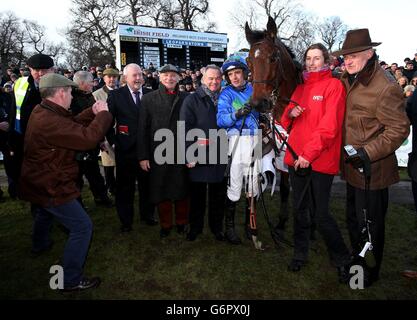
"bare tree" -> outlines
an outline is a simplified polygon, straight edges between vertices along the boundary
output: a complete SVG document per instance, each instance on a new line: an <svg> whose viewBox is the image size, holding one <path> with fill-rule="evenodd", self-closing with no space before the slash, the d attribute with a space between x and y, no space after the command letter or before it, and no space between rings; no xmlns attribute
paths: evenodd
<svg viewBox="0 0 417 320"><path fill-rule="evenodd" d="M119 0L115 2L118 9L126 14L122 16L122 20L127 21L134 25L143 24L139 19L140 18L148 17L150 15L153 6L158 6L158 1L148 0Z"/></svg>
<svg viewBox="0 0 417 320"><path fill-rule="evenodd" d="M339 49L344 37L347 30L347 27L338 16L333 16L325 19L322 23L318 24L318 32L321 38L322 42L326 45L328 50L331 51L334 45L338 43Z"/></svg>
<svg viewBox="0 0 417 320"><path fill-rule="evenodd" d="M207 13L209 8L209 4L208 0L177 0L179 7L179 12L181 19L182 23L182 27L186 30L196 30L196 19L197 17L201 18L205 17Z"/></svg>
<svg viewBox="0 0 417 320"><path fill-rule="evenodd" d="M15 15L11 12L4 13L0 13L0 59L1 67L4 71L10 63L14 63L20 65L25 58L24 50L27 42L27 38L25 33L21 26L21 20Z"/></svg>
<svg viewBox="0 0 417 320"><path fill-rule="evenodd" d="M118 16L119 11L117 7L118 1L112 0L72 0L74 6L69 10L71 11L72 19L71 25L68 31L73 33L79 37L85 36L94 40L99 48L108 54L114 56L115 48L115 33L117 28ZM73 35L69 35L70 39Z"/></svg>
<svg viewBox="0 0 417 320"><path fill-rule="evenodd" d="M246 20L252 29L258 29L262 28L257 23L263 23L270 16L273 18L277 26L278 34L281 39L293 48L293 51L299 59L301 54L314 40L316 32L314 26L315 17L306 13L298 2L294 0L256 0L246 6L242 6L239 1L239 10L235 10L230 13L233 23L243 32L237 36L242 37Z"/></svg>
<svg viewBox="0 0 417 320"><path fill-rule="evenodd" d="M176 0L161 0L163 1L158 1L153 4L151 8L151 12L149 16L152 19L151 24L157 27L178 28L180 27L181 23L179 12L179 10L176 4Z"/></svg>
<svg viewBox="0 0 417 320"><path fill-rule="evenodd" d="M44 53L45 49L46 49L45 34L45 27L40 25L36 22L28 20L23 20L23 24L27 32L27 35L32 46L36 53Z"/></svg>
<svg viewBox="0 0 417 320"><path fill-rule="evenodd" d="M304 19L297 20L296 27L295 27L297 31L293 35L289 41L289 44L293 51L298 61L303 62L303 57L306 50L310 45L316 42L315 37L315 26L313 18L308 18Z"/></svg>

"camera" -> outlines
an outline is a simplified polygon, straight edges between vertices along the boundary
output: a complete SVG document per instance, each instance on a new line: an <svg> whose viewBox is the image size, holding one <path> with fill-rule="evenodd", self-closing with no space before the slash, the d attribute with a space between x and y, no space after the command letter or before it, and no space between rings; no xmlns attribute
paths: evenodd
<svg viewBox="0 0 417 320"><path fill-rule="evenodd" d="M90 153L86 152L77 152L75 155L75 160L80 161L92 161L94 160Z"/></svg>

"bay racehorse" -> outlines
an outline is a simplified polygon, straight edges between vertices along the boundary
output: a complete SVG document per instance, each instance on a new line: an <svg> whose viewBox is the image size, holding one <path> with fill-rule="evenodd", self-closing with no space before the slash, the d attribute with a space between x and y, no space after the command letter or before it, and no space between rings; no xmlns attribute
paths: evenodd
<svg viewBox="0 0 417 320"><path fill-rule="evenodd" d="M301 65L295 59L295 54L279 39L275 21L269 16L266 30L260 31L252 31L247 22L245 26L245 34L250 47L249 55L247 59L247 63L251 73L251 80L253 87L253 92L250 105L262 113L272 113L272 126L279 124L282 113L289 102L292 94L298 84L301 83ZM288 219L289 177L288 171L280 170L281 175L280 184L281 205L278 224L274 231L275 235L282 240L285 224ZM272 136L275 136L274 130Z"/></svg>

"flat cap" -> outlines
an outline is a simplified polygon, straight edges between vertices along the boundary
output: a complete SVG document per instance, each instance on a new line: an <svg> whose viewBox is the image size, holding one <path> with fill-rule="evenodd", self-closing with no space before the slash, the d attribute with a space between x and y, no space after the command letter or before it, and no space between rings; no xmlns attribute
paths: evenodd
<svg viewBox="0 0 417 320"><path fill-rule="evenodd" d="M53 60L50 56L42 54L36 54L32 56L27 60L27 65L32 68L35 69L48 69L54 66L54 64Z"/></svg>
<svg viewBox="0 0 417 320"><path fill-rule="evenodd" d="M174 73L180 74L180 73L177 67L171 64L167 64L163 66L162 66L159 71L159 73L172 72L176 72Z"/></svg>
<svg viewBox="0 0 417 320"><path fill-rule="evenodd" d="M113 68L106 68L103 73L103 77L104 75L115 76L119 76L119 71Z"/></svg>
<svg viewBox="0 0 417 320"><path fill-rule="evenodd" d="M64 76L54 73L50 73L41 77L39 84L39 89L48 88L69 87L78 87L76 83L68 79Z"/></svg>

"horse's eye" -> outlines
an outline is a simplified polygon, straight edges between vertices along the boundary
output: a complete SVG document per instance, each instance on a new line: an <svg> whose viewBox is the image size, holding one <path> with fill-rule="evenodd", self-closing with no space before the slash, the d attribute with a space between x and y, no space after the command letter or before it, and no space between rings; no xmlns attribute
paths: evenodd
<svg viewBox="0 0 417 320"><path fill-rule="evenodd" d="M274 55L269 58L270 63L274 63L278 61L278 56L276 55Z"/></svg>

